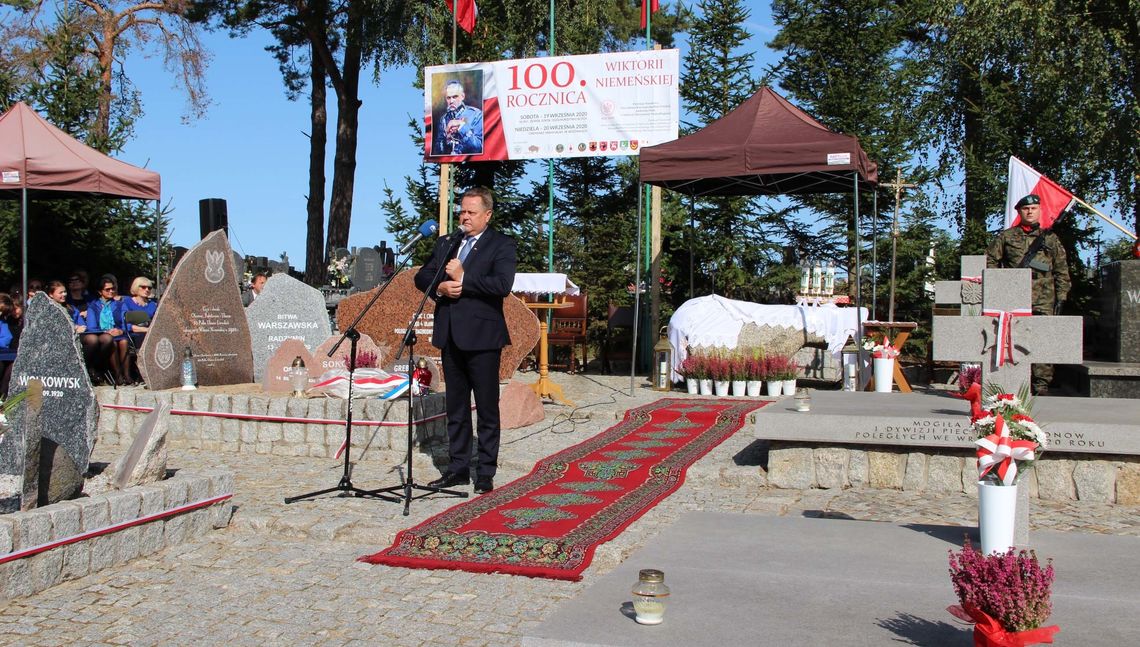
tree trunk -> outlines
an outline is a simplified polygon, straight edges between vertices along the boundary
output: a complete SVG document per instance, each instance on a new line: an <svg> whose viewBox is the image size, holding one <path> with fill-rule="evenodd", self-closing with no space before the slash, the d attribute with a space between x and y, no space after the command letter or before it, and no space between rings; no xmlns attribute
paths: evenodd
<svg viewBox="0 0 1140 647"><path fill-rule="evenodd" d="M114 15L109 12L104 16L101 40L97 43L100 72L100 89L98 99L96 121L94 131L96 148L104 152L109 152L110 118L112 95L112 70L115 41L116 37L114 19Z"/></svg>
<svg viewBox="0 0 1140 647"><path fill-rule="evenodd" d="M330 204L327 239L329 248L346 247L348 242L353 198L360 101L359 96L359 73L362 59L361 40L363 17L357 2L350 5L343 63L344 68L340 83L335 85L338 98L337 130L333 182Z"/></svg>
<svg viewBox="0 0 1140 647"><path fill-rule="evenodd" d="M964 106L962 155L964 175L964 224L961 242L961 254L978 254L984 252L988 238L986 219L985 183L981 175L980 161L976 155L975 147L981 145L981 118L977 111L982 103L980 84L973 71L978 67L969 65L963 65L959 88L961 93L957 103Z"/></svg>
<svg viewBox="0 0 1140 647"><path fill-rule="evenodd" d="M309 193L307 201L307 220L305 282L311 285L323 285L326 278L327 259L325 257L324 228L325 167L327 139L327 114L326 69L315 52L312 56L311 71L311 120L309 182Z"/></svg>

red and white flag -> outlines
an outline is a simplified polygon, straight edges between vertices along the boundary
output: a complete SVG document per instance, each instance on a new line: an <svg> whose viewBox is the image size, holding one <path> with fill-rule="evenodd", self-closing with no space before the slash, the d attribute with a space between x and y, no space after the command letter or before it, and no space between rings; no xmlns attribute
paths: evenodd
<svg viewBox="0 0 1140 647"><path fill-rule="evenodd" d="M648 14L659 11L659 0L642 0L640 29L645 29L648 23Z"/></svg>
<svg viewBox="0 0 1140 647"><path fill-rule="evenodd" d="M1040 198L1041 215L1040 226L1044 229L1051 228L1056 219L1075 202L1074 195L1056 183L1012 155L1009 159L1007 198L1005 221L1005 227L1009 228L1018 225L1020 220L1014 205L1027 194L1037 194Z"/></svg>
<svg viewBox="0 0 1140 647"><path fill-rule="evenodd" d="M446 0L448 6L455 14L455 19L459 27L469 34L474 31L478 11L475 0ZM457 2L458 9L454 8Z"/></svg>

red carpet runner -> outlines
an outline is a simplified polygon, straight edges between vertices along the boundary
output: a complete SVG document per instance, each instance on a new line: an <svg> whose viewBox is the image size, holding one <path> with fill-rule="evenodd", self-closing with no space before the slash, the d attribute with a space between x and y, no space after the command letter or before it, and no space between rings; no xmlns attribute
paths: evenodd
<svg viewBox="0 0 1140 647"><path fill-rule="evenodd" d="M611 539L682 484L686 468L742 427L746 414L766 404L752 400L668 398L628 411L623 422L588 440L538 462L530 474L503 487L459 505L398 534L393 546L360 561L395 566L505 573L555 579L578 580L590 563L596 546Z"/></svg>

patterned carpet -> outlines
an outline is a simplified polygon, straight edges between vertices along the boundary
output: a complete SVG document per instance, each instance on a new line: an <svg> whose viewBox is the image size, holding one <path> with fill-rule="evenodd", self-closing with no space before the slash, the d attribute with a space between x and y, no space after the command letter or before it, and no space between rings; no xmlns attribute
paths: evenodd
<svg viewBox="0 0 1140 647"><path fill-rule="evenodd" d="M742 427L747 414L767 403L750 400L668 398L628 411L622 422L590 439L541 460L527 476L450 509L398 534L392 547L359 559L368 563L415 568L435 568L504 573L556 579L578 580L590 563L597 546L613 538L681 485L688 467Z"/></svg>

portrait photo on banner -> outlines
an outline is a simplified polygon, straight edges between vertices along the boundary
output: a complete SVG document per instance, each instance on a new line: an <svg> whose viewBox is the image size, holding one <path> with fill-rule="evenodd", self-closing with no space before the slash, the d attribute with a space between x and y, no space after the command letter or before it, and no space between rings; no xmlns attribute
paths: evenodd
<svg viewBox="0 0 1140 647"><path fill-rule="evenodd" d="M431 103L432 108L431 131L432 144L429 156L438 157L447 157L459 155L478 155L484 152L484 132L483 109L484 81L482 69L431 73L430 79Z"/></svg>

